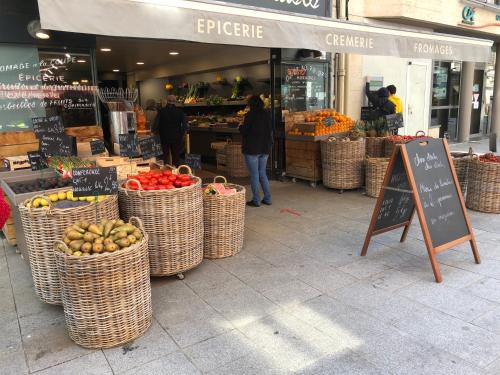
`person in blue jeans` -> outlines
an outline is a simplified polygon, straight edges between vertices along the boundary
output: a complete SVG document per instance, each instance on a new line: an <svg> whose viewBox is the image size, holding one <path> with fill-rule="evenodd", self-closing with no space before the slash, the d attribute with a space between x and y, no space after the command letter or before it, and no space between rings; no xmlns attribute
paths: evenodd
<svg viewBox="0 0 500 375"><path fill-rule="evenodd" d="M245 116L243 124L240 127L240 132L242 136L242 149L247 167L250 173L251 182L251 186L253 197L251 201L247 202L248 206L259 207L261 203L271 206L272 202L269 182L266 173L267 161L272 148L272 125L270 113L264 108L264 104L259 96L253 95L248 99L248 103L250 110ZM264 194L262 202L260 198L260 187Z"/></svg>

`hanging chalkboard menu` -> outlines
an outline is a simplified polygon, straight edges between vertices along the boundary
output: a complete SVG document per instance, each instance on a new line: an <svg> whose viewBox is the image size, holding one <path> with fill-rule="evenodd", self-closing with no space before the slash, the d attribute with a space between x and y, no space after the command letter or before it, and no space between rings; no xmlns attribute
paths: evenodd
<svg viewBox="0 0 500 375"><path fill-rule="evenodd" d="M116 167L102 167L100 168L74 168L72 171L73 195L75 197L105 195L112 195L117 194L118 189L117 174Z"/></svg>
<svg viewBox="0 0 500 375"><path fill-rule="evenodd" d="M137 139L135 134L131 133L126 133L128 134L119 134L119 136L120 156L129 157L129 158L138 157L139 155L138 151L137 150Z"/></svg>
<svg viewBox="0 0 500 375"><path fill-rule="evenodd" d="M47 134L52 135L64 134L65 129L62 120L61 116L52 116L50 117L36 117L32 118L32 124L34 133L40 138L40 134Z"/></svg>
<svg viewBox="0 0 500 375"><path fill-rule="evenodd" d="M324 63L300 62L294 63L284 62L282 65L282 107L293 112L326 108L328 98L327 91L328 65Z"/></svg>
<svg viewBox="0 0 500 375"><path fill-rule="evenodd" d="M150 137L140 138L138 142L139 148L143 159L147 159L155 157L160 155L163 153L160 138L157 136L152 136Z"/></svg>
<svg viewBox="0 0 500 375"><path fill-rule="evenodd" d="M365 256L372 236L399 228L404 227L401 242L405 240L415 211L417 212L436 281L441 282L442 278L439 266L436 259L436 254L449 249L466 241L470 242L475 261L479 263L480 259L475 240L465 206L463 198L445 139L421 138L398 146L390 161L379 197L376 204L365 240L361 255Z"/></svg>
<svg viewBox="0 0 500 375"><path fill-rule="evenodd" d="M396 130L400 128L404 127L404 123L403 116L401 113L396 113L394 114L385 116L386 120L386 125L388 130Z"/></svg>
<svg viewBox="0 0 500 375"><path fill-rule="evenodd" d="M62 134L50 134L42 133L40 136L39 145L39 149L44 155L51 156L73 156L77 154L76 139L75 137Z"/></svg>
<svg viewBox="0 0 500 375"><path fill-rule="evenodd" d="M106 152L106 150L105 145L103 140L95 140L90 142L91 154L94 155L102 154L102 153Z"/></svg>
<svg viewBox="0 0 500 375"><path fill-rule="evenodd" d="M47 168L48 168L47 161L46 163L46 158L42 155L41 155L39 151L28 151L27 154L30 164L32 172L33 171L41 170Z"/></svg>

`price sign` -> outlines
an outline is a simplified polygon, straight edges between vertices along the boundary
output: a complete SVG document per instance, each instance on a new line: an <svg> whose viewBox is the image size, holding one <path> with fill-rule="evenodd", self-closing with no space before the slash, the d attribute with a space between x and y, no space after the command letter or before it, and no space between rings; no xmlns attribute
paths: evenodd
<svg viewBox="0 0 500 375"><path fill-rule="evenodd" d="M98 168L75 168L72 170L73 192L74 197L106 195L116 195L118 191L118 184L116 167L102 167Z"/></svg>
<svg viewBox="0 0 500 375"><path fill-rule="evenodd" d="M119 134L119 136L120 156L123 156L131 158L140 156L137 150L137 139L135 134Z"/></svg>
<svg viewBox="0 0 500 375"><path fill-rule="evenodd" d="M396 130L400 128L404 127L404 123L402 114L401 113L398 113L394 114L385 116L386 120L386 123L388 130Z"/></svg>
<svg viewBox="0 0 500 375"><path fill-rule="evenodd" d="M52 116L50 117L38 117L32 118L33 132L40 138L41 134L60 135L64 134L64 127L61 116Z"/></svg>
<svg viewBox="0 0 500 375"><path fill-rule="evenodd" d="M47 168L48 168L47 161L46 163L46 158L42 155L41 155L39 151L29 151L31 152L27 152L27 155L31 166L31 170L34 171L41 170Z"/></svg>
<svg viewBox="0 0 500 375"><path fill-rule="evenodd" d="M39 145L39 149L42 154L49 156L72 156L76 155L76 137L70 136L63 134L54 134L42 133L40 138Z"/></svg>
<svg viewBox="0 0 500 375"><path fill-rule="evenodd" d="M191 167L194 170L198 170L202 168L201 161L201 155L197 154L186 154L186 158L185 160L187 165Z"/></svg>
<svg viewBox="0 0 500 375"><path fill-rule="evenodd" d="M152 137L140 138L138 142L139 146L143 159L148 159L163 154L160 138L157 136L150 136Z"/></svg>
<svg viewBox="0 0 500 375"><path fill-rule="evenodd" d="M95 140L90 142L91 152L92 155L97 155L106 152L106 150L105 145L103 140Z"/></svg>

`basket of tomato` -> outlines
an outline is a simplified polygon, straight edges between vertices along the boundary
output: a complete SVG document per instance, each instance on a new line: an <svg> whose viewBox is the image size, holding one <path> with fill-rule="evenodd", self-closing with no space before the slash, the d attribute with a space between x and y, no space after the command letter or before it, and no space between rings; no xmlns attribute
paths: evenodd
<svg viewBox="0 0 500 375"><path fill-rule="evenodd" d="M385 138L384 153L385 157L391 157L395 148L399 144L403 144L411 141L415 139L427 137L423 131L417 131L415 136L407 135L393 135Z"/></svg>
<svg viewBox="0 0 500 375"><path fill-rule="evenodd" d="M500 157L488 152L488 154L473 158L469 165L469 175L467 189L466 206L471 209L482 212L491 213L500 213Z"/></svg>
<svg viewBox="0 0 500 375"><path fill-rule="evenodd" d="M125 220L135 216L140 218L149 237L148 247L149 251L150 271L152 276L182 275L182 273L200 264L203 258L203 201L201 185L201 179L193 175L190 167L183 165L176 168L158 169L128 177L127 181L119 188L119 200L121 217Z"/></svg>

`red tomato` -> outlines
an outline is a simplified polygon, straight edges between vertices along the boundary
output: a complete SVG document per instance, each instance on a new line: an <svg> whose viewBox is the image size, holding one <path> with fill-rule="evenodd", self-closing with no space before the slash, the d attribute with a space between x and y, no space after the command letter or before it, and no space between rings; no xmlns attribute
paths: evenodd
<svg viewBox="0 0 500 375"><path fill-rule="evenodd" d="M163 173L164 176L168 176L172 175L172 171L170 170L164 170Z"/></svg>
<svg viewBox="0 0 500 375"><path fill-rule="evenodd" d="M168 177L162 177L158 179L159 183L163 185L167 185L171 182L170 181Z"/></svg>
<svg viewBox="0 0 500 375"><path fill-rule="evenodd" d="M182 174L180 175L179 175L178 179L182 181L188 181L192 178L191 177L190 175Z"/></svg>
<svg viewBox="0 0 500 375"><path fill-rule="evenodd" d="M177 180L174 182L174 186L177 187L177 188L182 187L182 181L178 180Z"/></svg>
<svg viewBox="0 0 500 375"><path fill-rule="evenodd" d="M191 182L189 181L184 181L182 182L181 183L182 187L186 187L191 185Z"/></svg>
<svg viewBox="0 0 500 375"><path fill-rule="evenodd" d="M175 182L177 180L177 176L172 174L173 175L168 176L168 177L170 181L171 182Z"/></svg>
<svg viewBox="0 0 500 375"><path fill-rule="evenodd" d="M165 185L158 185L158 190L166 190L167 188L167 186Z"/></svg>
<svg viewBox="0 0 500 375"><path fill-rule="evenodd" d="M151 177L151 181L150 179L152 185L154 185L158 184L158 179L154 177L152 179Z"/></svg>
<svg viewBox="0 0 500 375"><path fill-rule="evenodd" d="M174 189L174 186L172 184L168 184L167 186L166 184L166 189L169 190L170 189Z"/></svg>
<svg viewBox="0 0 500 375"><path fill-rule="evenodd" d="M128 185L128 188L133 190L137 190L139 187L139 185L138 184L134 182L130 182Z"/></svg>
<svg viewBox="0 0 500 375"><path fill-rule="evenodd" d="M144 190L157 190L158 188L158 186L156 185L146 185L148 186L144 187Z"/></svg>

